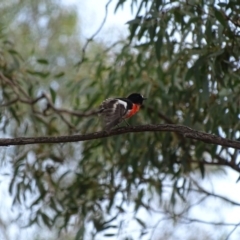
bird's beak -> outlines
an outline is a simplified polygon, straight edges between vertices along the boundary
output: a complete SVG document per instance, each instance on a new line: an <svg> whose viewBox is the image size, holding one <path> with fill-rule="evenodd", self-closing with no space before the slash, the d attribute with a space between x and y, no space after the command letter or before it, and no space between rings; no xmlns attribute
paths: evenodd
<svg viewBox="0 0 240 240"><path fill-rule="evenodd" d="M143 98L143 100L147 100L147 98Z"/></svg>

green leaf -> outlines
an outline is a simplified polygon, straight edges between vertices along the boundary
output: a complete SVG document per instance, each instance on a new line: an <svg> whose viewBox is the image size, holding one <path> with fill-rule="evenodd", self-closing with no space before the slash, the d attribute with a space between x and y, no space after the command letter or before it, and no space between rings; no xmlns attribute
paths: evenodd
<svg viewBox="0 0 240 240"><path fill-rule="evenodd" d="M217 4L218 6L222 7L226 7L227 5L227 3L221 2Z"/></svg>
<svg viewBox="0 0 240 240"><path fill-rule="evenodd" d="M59 186L60 185L62 180L64 179L64 177L70 173L72 172L69 170L68 170L62 174L59 178L58 181Z"/></svg>
<svg viewBox="0 0 240 240"><path fill-rule="evenodd" d="M227 21L225 17L222 12L216 9L214 9L214 13L217 20L225 27L227 26Z"/></svg>
<svg viewBox="0 0 240 240"><path fill-rule="evenodd" d="M22 61L24 61L23 57L20 55L20 53L13 49L11 49L7 51L12 55L12 56L16 65L19 65L19 59Z"/></svg>
<svg viewBox="0 0 240 240"><path fill-rule="evenodd" d="M130 42L131 42L135 35L136 31L139 26L139 24L138 23L134 23L130 25L130 34L129 38Z"/></svg>
<svg viewBox="0 0 240 240"><path fill-rule="evenodd" d="M28 70L27 71L28 73L32 75L42 77L40 78L45 78L49 76L50 74L51 73L47 71L47 72L36 71Z"/></svg>
<svg viewBox="0 0 240 240"><path fill-rule="evenodd" d="M83 226L81 226L76 235L75 240L83 240L84 238L85 228L84 224Z"/></svg>
<svg viewBox="0 0 240 240"><path fill-rule="evenodd" d="M127 22L125 23L131 25L135 24L139 25L141 21L141 19L140 18L136 18L132 20L130 20Z"/></svg>
<svg viewBox="0 0 240 240"><path fill-rule="evenodd" d="M44 59L37 59L37 62L41 64L48 65L49 64L48 60Z"/></svg>
<svg viewBox="0 0 240 240"><path fill-rule="evenodd" d="M13 107L9 107L9 110L16 121L17 121L18 125L22 124L21 123L19 116L17 115L18 111L14 108Z"/></svg>
<svg viewBox="0 0 240 240"><path fill-rule="evenodd" d="M193 75L194 73L194 67L190 67L192 68L189 68L186 74L185 79L187 81L189 81Z"/></svg>
<svg viewBox="0 0 240 240"><path fill-rule="evenodd" d="M159 31L158 36L158 38L156 42L155 41L156 56L159 62L161 57L161 52L163 37L161 31Z"/></svg>
<svg viewBox="0 0 240 240"><path fill-rule="evenodd" d="M34 201L33 201L31 205L30 204L30 209L41 201L43 200L41 195Z"/></svg>
<svg viewBox="0 0 240 240"><path fill-rule="evenodd" d="M204 178L205 174L205 170L204 165L202 161L199 161L199 162L198 166L199 164L199 169L201 173L202 178Z"/></svg>
<svg viewBox="0 0 240 240"><path fill-rule="evenodd" d="M148 31L148 29L145 25L141 25L140 29L138 33L138 40L141 40L144 35L144 33Z"/></svg>
<svg viewBox="0 0 240 240"><path fill-rule="evenodd" d="M114 13L116 13L119 7L125 3L127 1L125 0L119 0L115 8Z"/></svg>
<svg viewBox="0 0 240 240"><path fill-rule="evenodd" d="M206 26L205 35L206 33L206 40L208 44L211 44L213 40L213 34L212 27L212 23L211 19L208 19L205 26Z"/></svg>
<svg viewBox="0 0 240 240"><path fill-rule="evenodd" d="M50 91L52 102L55 103L56 97L56 91L51 87L50 86Z"/></svg>
<svg viewBox="0 0 240 240"><path fill-rule="evenodd" d="M240 180L240 175L236 181L237 184Z"/></svg>
<svg viewBox="0 0 240 240"><path fill-rule="evenodd" d="M144 228L146 228L146 223L145 223L140 219L136 217L135 216L135 220Z"/></svg>
<svg viewBox="0 0 240 240"><path fill-rule="evenodd" d="M109 234L104 234L105 237L112 237L117 235L113 233L107 233Z"/></svg>
<svg viewBox="0 0 240 240"><path fill-rule="evenodd" d="M42 212L40 213L43 221L45 225L46 225L50 228L52 224L51 223L51 219L44 213Z"/></svg>
<svg viewBox="0 0 240 240"><path fill-rule="evenodd" d="M65 75L65 72L61 72L55 75L54 76L55 78L59 78Z"/></svg>

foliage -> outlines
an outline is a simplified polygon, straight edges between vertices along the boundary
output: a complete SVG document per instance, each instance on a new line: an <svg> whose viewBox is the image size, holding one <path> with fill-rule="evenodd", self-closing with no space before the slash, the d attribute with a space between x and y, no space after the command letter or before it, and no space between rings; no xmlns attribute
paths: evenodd
<svg viewBox="0 0 240 240"><path fill-rule="evenodd" d="M124 41L119 42L116 47L106 47L94 42L82 47L78 40L76 11L61 9L54 0L49 4L44 1L26 1L24 7L9 5L1 8L1 12L9 12L5 9L16 10L8 16L12 31L6 31L8 22L1 20L6 28L1 33L0 54L0 73L2 110L1 115L1 128L5 136L22 136L63 135L67 134L93 132L101 130L101 122L96 115L91 114L92 109L97 109L102 100L110 96L125 96L133 92L140 92L149 98L140 114L128 121L133 125L149 123L163 123L182 124L198 130L234 139L239 138L239 101L240 82L239 66L240 46L239 35L240 25L239 20L240 6L237 1L221 2L207 1L183 1L135 0L130 2L137 13L134 19L128 21L129 29L129 37ZM148 224L136 216L142 207L150 212L154 210L152 206L152 198L165 204L165 210L173 219L177 218L174 207L182 201L186 201L194 185L200 191L199 186L189 176L199 171L204 178L206 171L206 165L229 166L239 173L240 168L233 152L229 149L188 140L175 133L134 133L120 136L74 144L39 145L15 147L8 150L13 168L9 190L13 197L13 204L26 205L30 213L28 225L37 224L67 230L77 218L77 239L83 238L88 222L92 223L92 236L102 232L107 236L115 235L121 225L116 220L127 212L129 207L133 207L135 215L134 219L143 229L140 235L144 235ZM171 185L172 193L166 203L162 195L167 184ZM120 0L115 8L127 7L125 1ZM22 14L30 9L31 14L27 14L25 20L21 19ZM95 44L97 51L92 52L88 49ZM13 37L13 42L8 40L9 35Z"/></svg>

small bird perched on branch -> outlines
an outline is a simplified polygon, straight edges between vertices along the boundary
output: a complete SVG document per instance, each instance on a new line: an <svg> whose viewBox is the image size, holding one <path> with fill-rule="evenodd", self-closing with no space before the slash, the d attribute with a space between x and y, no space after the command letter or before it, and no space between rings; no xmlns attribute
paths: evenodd
<svg viewBox="0 0 240 240"><path fill-rule="evenodd" d="M141 94L137 93L132 93L126 98L111 98L104 100L100 107L100 113L102 114L104 123L105 125L105 130L109 132L112 128L120 123L124 120L131 117L139 111L141 106L142 106L144 100L148 98L144 98Z"/></svg>

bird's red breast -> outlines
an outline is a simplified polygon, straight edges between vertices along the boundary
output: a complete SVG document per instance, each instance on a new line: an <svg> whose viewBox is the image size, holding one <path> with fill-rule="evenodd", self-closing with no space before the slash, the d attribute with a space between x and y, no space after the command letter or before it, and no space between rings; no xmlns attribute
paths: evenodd
<svg viewBox="0 0 240 240"><path fill-rule="evenodd" d="M141 105L137 104L133 104L132 109L130 109L124 117L125 118L129 118L133 116L135 114L140 110Z"/></svg>

